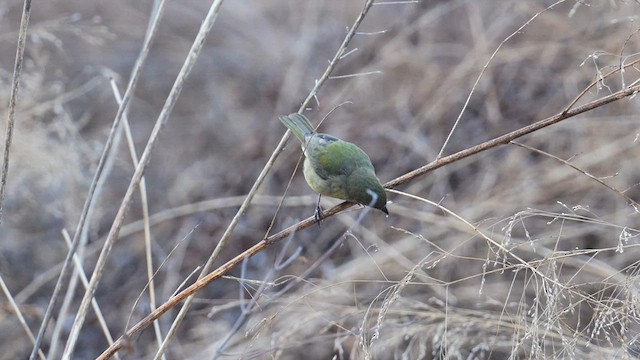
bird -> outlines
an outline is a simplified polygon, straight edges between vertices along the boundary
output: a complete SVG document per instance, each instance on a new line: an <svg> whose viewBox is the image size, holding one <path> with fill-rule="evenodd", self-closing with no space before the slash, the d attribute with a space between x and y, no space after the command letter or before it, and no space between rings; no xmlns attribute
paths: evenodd
<svg viewBox="0 0 640 360"><path fill-rule="evenodd" d="M301 114L294 113L289 115L279 117L280 121L300 140L305 158L303 165L303 173L308 185L319 194L314 218L319 222L322 217L322 210L319 203L322 195L353 202L378 209L388 215L386 192L375 174L375 170L368 155L356 145L329 134L318 133L311 124L308 118Z"/></svg>

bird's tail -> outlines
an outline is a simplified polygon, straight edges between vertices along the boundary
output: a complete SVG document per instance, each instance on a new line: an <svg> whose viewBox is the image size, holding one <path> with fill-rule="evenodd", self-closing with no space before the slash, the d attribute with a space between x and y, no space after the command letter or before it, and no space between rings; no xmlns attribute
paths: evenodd
<svg viewBox="0 0 640 360"><path fill-rule="evenodd" d="M314 134L315 130L307 118L303 115L296 113L285 116L280 116L279 119L286 127L290 129L297 138L304 144L305 142L305 134Z"/></svg>

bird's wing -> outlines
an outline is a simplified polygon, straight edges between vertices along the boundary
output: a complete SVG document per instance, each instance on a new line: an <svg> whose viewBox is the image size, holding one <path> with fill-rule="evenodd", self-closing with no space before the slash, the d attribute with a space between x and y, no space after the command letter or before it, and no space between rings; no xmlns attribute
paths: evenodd
<svg viewBox="0 0 640 360"><path fill-rule="evenodd" d="M363 167L374 169L367 154L354 144L342 140L333 136L325 134L315 134L308 145L306 153L315 172L318 176L324 179L334 176L347 176L352 173L355 169Z"/></svg>

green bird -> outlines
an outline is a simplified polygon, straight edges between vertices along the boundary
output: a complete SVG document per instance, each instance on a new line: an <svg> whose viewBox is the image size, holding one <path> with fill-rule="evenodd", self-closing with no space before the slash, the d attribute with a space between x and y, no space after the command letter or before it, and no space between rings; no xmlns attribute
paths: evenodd
<svg viewBox="0 0 640 360"><path fill-rule="evenodd" d="M388 215L386 193L375 173L375 170L368 155L356 145L327 134L317 133L307 118L303 115L295 113L287 116L282 116L278 119L301 141L305 159L303 167L303 172L306 180L310 187L319 194L315 216L318 221L321 217L320 196L324 195L343 200L352 201L381 210Z"/></svg>

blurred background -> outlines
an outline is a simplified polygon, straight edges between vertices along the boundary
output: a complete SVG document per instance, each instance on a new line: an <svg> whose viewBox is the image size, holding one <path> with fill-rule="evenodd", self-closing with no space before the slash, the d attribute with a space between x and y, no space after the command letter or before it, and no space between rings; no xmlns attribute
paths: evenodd
<svg viewBox="0 0 640 360"><path fill-rule="evenodd" d="M397 189L434 203L390 193L389 216L355 207L268 249L202 290L166 353L168 359L257 358L499 359L504 358L634 358L639 354L638 273L640 219L637 210L621 193L638 202L640 195L638 99L631 96L521 138L517 141L558 157L510 144L452 163ZM305 112L315 124L339 104L319 129L355 143L368 153L383 183L435 160L469 96L474 90L443 154L447 155L562 112L587 86L615 68L639 59L638 1L593 0L552 2L487 0L431 1L373 5L337 68ZM326 67L361 10L364 1L267 1L225 1L196 65L163 132L145 174L150 213L166 215L151 227L156 293L160 304L170 297L209 256L284 133L277 116L296 111ZM123 93L143 41L153 1L65 1L34 2L27 42L0 238L0 273L36 333L67 250L62 231L74 232L92 177L118 107L108 80L114 79ZM210 4L191 0L169 3L128 113L137 150L140 154ZM95 297L115 338L150 312L140 197L136 196ZM293 138L261 186L254 205L244 214L217 266L263 239L273 220L273 233L313 214L316 196L298 171L287 189L301 152ZM123 140L89 222L83 257L85 271L90 273L135 168ZM6 0L0 4L0 107L7 113L22 2ZM27 358L32 345L3 296L0 320L0 359ZM60 316L57 310L42 349L58 359L84 291L80 285L69 298L69 311ZM74 357L93 359L109 346L92 311L84 326ZM638 65L603 80L578 101L578 106L621 89L638 79ZM158 346L151 327L132 341L125 358L152 359ZM160 318L160 331L165 335L177 310ZM275 218L278 202L286 191L287 199ZM501 45L479 81L475 83L493 53ZM340 202L323 197L325 209ZM502 42L532 19L519 33Z"/></svg>

